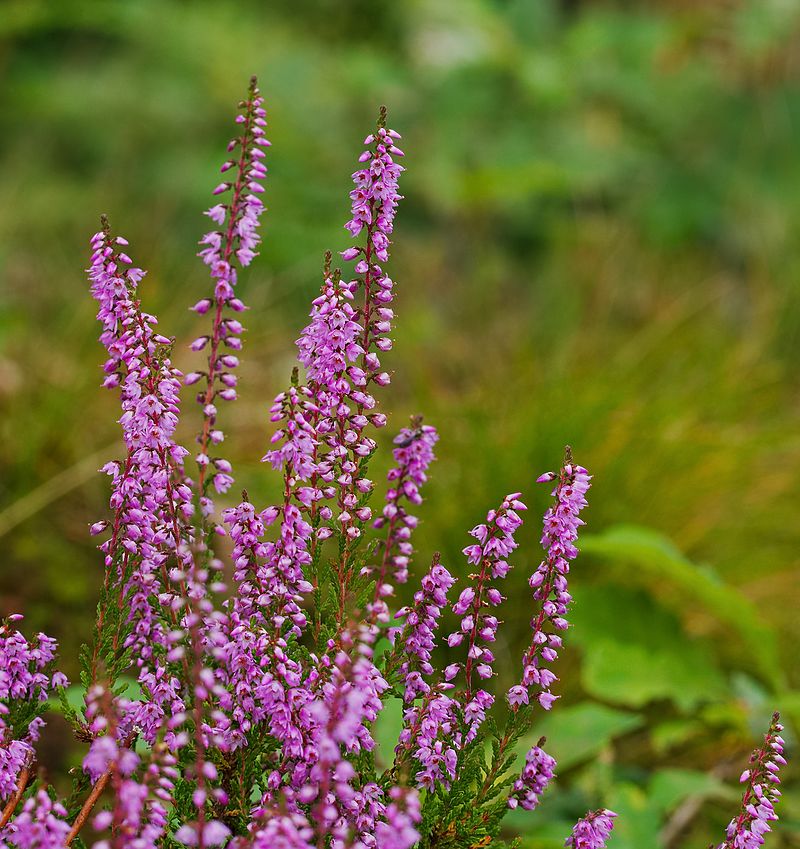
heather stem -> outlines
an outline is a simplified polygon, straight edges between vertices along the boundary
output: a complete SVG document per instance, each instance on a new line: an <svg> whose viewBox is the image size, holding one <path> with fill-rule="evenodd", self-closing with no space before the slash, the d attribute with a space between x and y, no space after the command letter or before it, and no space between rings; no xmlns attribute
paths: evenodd
<svg viewBox="0 0 800 849"><path fill-rule="evenodd" d="M34 764L29 764L21 770L19 775L16 788L6 804L0 817L0 831L9 822L15 811L30 782L34 776Z"/></svg>

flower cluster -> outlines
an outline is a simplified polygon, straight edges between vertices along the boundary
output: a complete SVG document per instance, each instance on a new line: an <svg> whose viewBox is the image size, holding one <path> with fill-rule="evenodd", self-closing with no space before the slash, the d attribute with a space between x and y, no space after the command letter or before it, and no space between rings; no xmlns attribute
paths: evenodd
<svg viewBox="0 0 800 849"><path fill-rule="evenodd" d="M190 548L191 536L183 525L194 513L190 483L183 472L183 461L188 452L173 439L179 416L180 373L172 367L168 355L171 340L155 332L156 318L143 313L135 296L137 286L144 274L122 249L129 243L122 237L112 237L106 220L102 229L92 237L91 292L99 304L98 319L104 327L101 340L110 354L105 366L107 386L119 386L123 413L120 422L128 454L124 462L107 463L105 470L112 478L111 506L115 513L110 536L100 547L105 554L105 602L96 629L101 633L114 609L126 602L127 622L118 624L113 636L114 647L134 650L140 681L152 697L141 709L137 721L146 740L155 741L162 718L185 709L176 678L166 664L183 634L179 626L179 612L184 602L178 586L195 562ZM97 681L99 657L97 642L92 657L91 682ZM108 523L96 523L91 532L102 533ZM167 617L161 616L159 608L166 609Z"/></svg>
<svg viewBox="0 0 800 849"><path fill-rule="evenodd" d="M564 844L571 849L604 849L607 840L614 826L615 813L606 809L601 809L590 813L576 823L570 836Z"/></svg>
<svg viewBox="0 0 800 849"><path fill-rule="evenodd" d="M778 774L781 766L787 764L784 755L784 739L780 736L783 729L779 715L775 713L765 737L763 745L753 752L747 769L741 774L740 781L747 786L743 795L741 811L730 823L726 832L726 840L720 844L719 849L754 849L762 845L766 834L771 831L770 823L778 819L774 806L781 794L777 786L781 782Z"/></svg>
<svg viewBox="0 0 800 849"><path fill-rule="evenodd" d="M432 791L439 785L449 790L456 778L459 752L464 741L459 719L458 702L446 693L453 685L439 684L426 694L421 704L408 707L403 714L404 723L396 750L400 764L404 765L410 757L418 766L414 779L419 787Z"/></svg>
<svg viewBox="0 0 800 849"><path fill-rule="evenodd" d="M238 319L225 316L225 308L240 314L246 307L235 294L237 267L246 268L255 257L261 239L257 228L265 206L259 197L264 191L263 181L267 172L264 148L271 146L265 134L266 114L256 80L252 78L247 99L240 103L240 112L236 120L242 132L229 142L227 150L231 156L222 164L221 173L232 171L235 175L214 188L214 195L229 195L228 201L215 204L206 213L219 228L204 235L200 243L203 247L199 255L208 266L215 283L213 297L200 300L192 309L201 315L213 310L213 322L210 334L198 337L191 345L193 351L208 349L207 370L188 373L186 385L204 382L205 386L196 397L203 410L203 426L198 438L199 487L203 512L210 515L214 504L207 494L206 482L208 475L217 493L226 492L233 483L230 463L222 457L209 457L209 450L223 441L225 433L217 427L217 402L236 400L237 377L233 372L240 363L235 352L241 349L242 326Z"/></svg>
<svg viewBox="0 0 800 849"><path fill-rule="evenodd" d="M68 685L63 673L52 671L57 646L55 640L40 632L30 643L12 624L23 618L17 614L0 623L0 801L7 799L15 792L19 775L32 765L35 745L45 721L39 714L51 691ZM31 716L22 709L28 705L32 707Z"/></svg>
<svg viewBox="0 0 800 849"><path fill-rule="evenodd" d="M62 849L70 831L70 824L66 821L67 811L63 804L57 801L53 801L44 789L40 789L26 800L21 811L8 828L8 834L2 835L11 845L24 849Z"/></svg>
<svg viewBox="0 0 800 849"><path fill-rule="evenodd" d="M508 805L511 809L520 806L527 810L534 810L539 803L540 797L553 777L557 762L541 748L544 742L543 738L527 752L525 764L519 778L514 784L508 799Z"/></svg>
<svg viewBox="0 0 800 849"><path fill-rule="evenodd" d="M390 470L387 477L391 485L386 494L386 502L382 515L372 524L375 529L386 528L386 538L381 550L381 561L375 584L374 597L370 611L378 621L388 621L388 607L385 600L393 594L393 587L387 580L390 575L396 583L405 583L408 579L408 569L413 550L410 538L413 530L417 525L417 518L406 511L404 501L417 505L422 503L420 489L427 480L427 469L435 458L433 447L438 440L438 433L434 427L422 424L422 417L413 418L411 428L403 428L394 440L393 456L397 465ZM366 568L364 574L373 574L374 569Z"/></svg>
<svg viewBox="0 0 800 849"><path fill-rule="evenodd" d="M344 605L355 575L353 550L373 512L364 502L374 485L365 475L366 462L377 446L366 432L367 426L384 427L387 417L375 411L376 402L369 385L386 386L391 378L381 367L379 353L391 350L393 282L378 263L386 261L397 205L401 197L396 183L403 168L394 161L404 153L394 145L400 134L385 127L385 110L380 117L378 131L365 139L366 149L359 159L365 166L353 174L355 187L351 194L351 218L346 227L354 238L365 232L365 243L341 252L345 261L356 261L354 279L346 280L338 270L331 271L328 254L321 293L312 305L311 320L298 339L299 361L305 367L307 385L279 394L272 409L272 421L284 423L271 440L280 446L269 451L264 459L285 472L288 498L296 497L318 527L317 536L321 541L335 534L341 537L346 549L336 571L340 624L344 614Z"/></svg>
<svg viewBox="0 0 800 849"><path fill-rule="evenodd" d="M473 672L483 681L492 677L494 656L488 645L496 640L499 620L490 610L499 606L504 598L499 590L492 582L506 577L511 567L507 558L518 547L514 535L523 522L518 512L528 509L520 499L521 492L508 494L499 507L487 514L486 523L477 525L469 533L477 542L466 547L463 551L470 565L478 568L479 572L469 575L473 583L462 591L452 610L460 618L460 628L449 635L448 644L452 647L461 645L466 638L467 655L465 664L455 663L448 666L444 673L446 681L453 681L462 669L466 680L464 696L464 717L469 729L468 740L473 739L494 701L493 695L482 689L474 689Z"/></svg>
<svg viewBox="0 0 800 849"><path fill-rule="evenodd" d="M571 603L567 583L591 476L568 453L560 472L539 479L557 482L544 522L545 557L530 579L536 610L520 683L510 689L504 726L490 716L502 581L509 572L525 505L515 491L470 532L473 541L464 550L471 572L455 602L447 598L456 581L436 553L411 601L391 616L393 586L408 580L417 510L439 435L418 416L395 437L388 491L379 517L374 517L368 464L378 447L373 431L387 424L373 391L391 381L379 358L391 349L394 283L384 270L399 199L399 134L387 128L384 109L355 171L348 231L359 242L341 253L354 270L344 274L325 259L322 287L297 344L300 367L270 408L277 429L264 459L281 475L276 503L260 507L254 497L231 498L232 465L219 455L218 402L236 398L238 354L242 346L237 276L256 256L264 177L265 109L254 79L237 117L241 133L231 141L222 171L234 175L214 191L227 199L207 210L217 229L203 236L200 256L210 269L215 290L193 307L212 324L190 347L207 351L207 368L184 377L170 362L172 343L139 302L138 285L144 276L105 219L91 241L90 281L107 354L104 385L119 390L124 457L103 467L111 479L110 518L94 524L105 566L93 641L81 654L81 710L60 692L63 712L85 749L66 805L34 767L45 701L67 681L53 669L55 642L42 634L28 642L7 620L0 627L0 847L61 849L94 836L98 849L166 849L177 844L204 849L410 849L416 845L499 846L502 819L510 808L535 809L557 766L538 741L515 768L516 746L526 739L540 711L556 700L550 689ZM742 779L747 789L722 849L749 849L760 844L773 819L783 747L777 715ZM187 451L177 442L181 386L198 385L202 414L195 480L185 470ZM573 849L603 848L617 815L602 808L580 820L566 844ZM463 658L439 670L434 659L442 621L453 614L457 622L446 643ZM403 713L396 746L375 731L382 711L392 698Z"/></svg>
<svg viewBox="0 0 800 849"><path fill-rule="evenodd" d="M536 697L543 708L549 710L557 697L551 693L550 686L557 678L551 670L543 667L543 663L552 664L557 658L557 651L562 645L562 638L558 632L566 630L569 625L566 617L571 599L567 583L569 564L578 554L575 544L582 521L578 516L587 503L585 496L590 486L591 478L584 467L572 463L570 449L553 494L556 503L545 513L542 541L546 556L529 580L534 599L542 604L536 616L531 620L532 641L523 658L522 684L511 687L506 697L513 711L521 704L528 704L530 689L538 690ZM557 476L551 472L538 477L538 482L555 480Z"/></svg>
<svg viewBox="0 0 800 849"><path fill-rule="evenodd" d="M433 675L432 654L435 644L435 636L441 614L447 603L447 593L456 581L440 561L440 555L436 553L428 573L422 579L420 588L414 595L413 605L401 609L395 614L395 618L404 620L404 626L390 629L389 638L396 647L402 647L402 659L398 665L404 687L403 701L410 704L417 696L429 694L431 688L425 678Z"/></svg>

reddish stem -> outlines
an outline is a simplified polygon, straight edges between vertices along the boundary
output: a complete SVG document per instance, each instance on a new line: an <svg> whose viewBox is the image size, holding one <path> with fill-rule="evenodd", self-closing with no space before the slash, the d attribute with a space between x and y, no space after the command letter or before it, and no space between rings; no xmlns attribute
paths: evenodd
<svg viewBox="0 0 800 849"><path fill-rule="evenodd" d="M17 787L4 808L0 820L0 830L9 822L33 776L33 765L31 764L21 770L17 783Z"/></svg>

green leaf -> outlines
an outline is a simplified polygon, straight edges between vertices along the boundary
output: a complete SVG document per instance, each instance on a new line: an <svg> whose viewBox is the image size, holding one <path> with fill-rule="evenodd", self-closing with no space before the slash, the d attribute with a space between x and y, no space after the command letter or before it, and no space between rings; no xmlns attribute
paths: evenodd
<svg viewBox="0 0 800 849"><path fill-rule="evenodd" d="M691 770L664 768L655 773L648 786L648 796L652 804L663 813L668 813L688 797L715 797L734 800L737 798L737 792L716 777L707 773Z"/></svg>
<svg viewBox="0 0 800 849"><path fill-rule="evenodd" d="M657 754L662 755L671 749L686 742L693 737L703 732L703 724L695 718L689 719L680 718L664 721L653 727L650 732L650 740Z"/></svg>
<svg viewBox="0 0 800 849"><path fill-rule="evenodd" d="M705 612L712 618L706 624L710 633L729 638L719 643L720 649L729 648L732 636L735 650L743 653L776 690L784 687L784 676L780 666L775 634L761 619L754 605L732 587L723 583L711 569L692 563L664 536L650 529L634 525L618 525L600 534L582 536L581 552L606 560L611 571L623 577L626 586L637 585L647 589L680 616Z"/></svg>
<svg viewBox="0 0 800 849"><path fill-rule="evenodd" d="M612 791L607 802L606 806L618 814L609 844L614 849L655 849L660 845L659 836L661 817L658 808L639 787L628 783L619 783Z"/></svg>
<svg viewBox="0 0 800 849"><path fill-rule="evenodd" d="M594 756L608 745L613 739L640 727L644 724L644 719L637 715L594 703L584 703L575 706L553 711L536 724L533 732L522 739L516 750L522 755L543 735L547 737L545 748L557 761L560 770L565 770Z"/></svg>
<svg viewBox="0 0 800 849"><path fill-rule="evenodd" d="M402 727L403 705L402 699L394 697L385 700L382 708L373 726L372 733L376 743L376 759L380 768L385 769L391 766L394 760L394 749L398 742L398 738Z"/></svg>
<svg viewBox="0 0 800 849"><path fill-rule="evenodd" d="M723 699L730 693L709 647L685 634L677 617L660 607L645 593L615 586L599 586L574 590L575 603L570 616L575 626L570 638L585 650L581 671L582 684L593 697L634 707L642 707L654 700L669 699L686 711L705 701Z"/></svg>

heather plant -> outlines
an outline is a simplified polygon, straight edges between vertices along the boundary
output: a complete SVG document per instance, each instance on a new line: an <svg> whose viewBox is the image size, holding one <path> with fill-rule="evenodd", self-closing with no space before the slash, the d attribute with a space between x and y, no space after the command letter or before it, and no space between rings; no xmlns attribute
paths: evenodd
<svg viewBox="0 0 800 849"><path fill-rule="evenodd" d="M42 633L27 640L13 615L0 626L0 845L23 847L252 847L256 849L393 849L501 846L504 813L536 808L558 768L542 737L517 762L518 745L557 701L555 663L569 624L569 574L592 476L566 451L559 470L536 479L554 487L542 530L543 559L531 573L531 633L516 682L499 701L490 684L504 592L526 506L519 491L507 495L473 528L463 552L471 572L461 585L435 552L408 605L394 610L395 587L412 576L416 512L439 435L419 416L394 437L393 464L379 510L368 466L377 448L375 431L388 423L375 395L392 379L381 359L392 347L394 283L385 271L398 203L403 153L382 109L354 173L344 270L325 255L320 293L297 343L299 367L270 407L274 431L263 459L282 480L280 503L263 507L232 498L234 469L223 455L225 403L235 401L245 306L236 294L237 276L257 255L267 153L266 112L254 79L237 115L238 134L230 143L209 217L215 226L199 243L212 288L192 309L210 319L209 331L191 343L199 368L183 376L170 362L173 340L143 308L136 290L144 275L106 219L91 240L90 282L107 354L104 385L119 393L125 456L103 467L111 482L110 518L91 525L105 564L93 640L80 657L81 708L67 699L65 676L55 669L56 642ZM761 845L775 815L784 747L777 713L741 779L745 795L720 847L745 849ZM36 744L49 700L57 700L86 751L69 795L60 799L36 769ZM563 839L572 849L601 849L610 838L617 814L603 807L587 813ZM194 386L201 414L194 453L177 441L182 386ZM391 753L376 746L375 723L390 697L403 703L402 729ZM434 651L442 637L461 659L438 669Z"/></svg>

